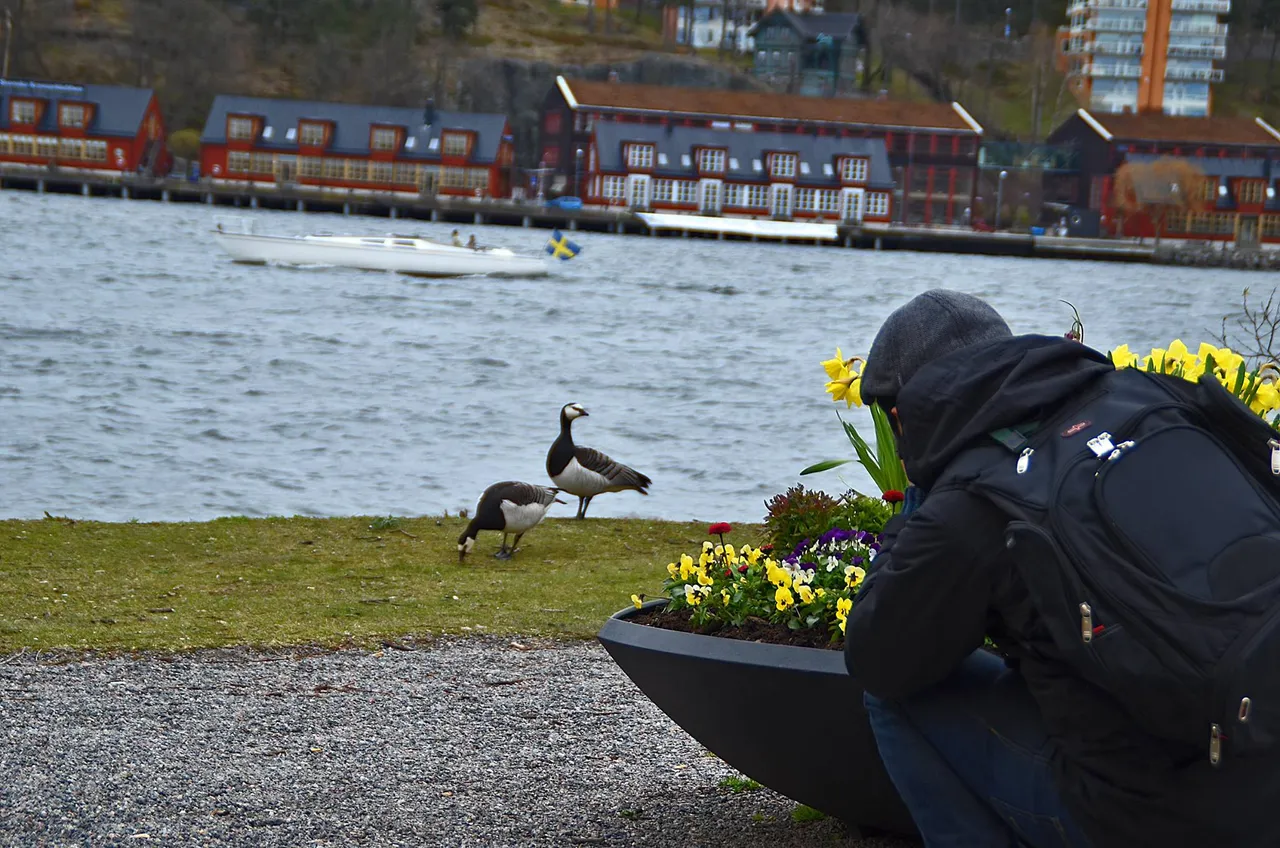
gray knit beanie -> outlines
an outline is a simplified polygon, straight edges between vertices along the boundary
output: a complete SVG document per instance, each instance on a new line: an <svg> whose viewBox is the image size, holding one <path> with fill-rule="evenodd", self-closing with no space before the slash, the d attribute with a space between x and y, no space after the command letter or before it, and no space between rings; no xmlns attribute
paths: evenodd
<svg viewBox="0 0 1280 848"><path fill-rule="evenodd" d="M1012 337L1012 333L1004 319L987 303L971 295L943 289L935 289L920 294L890 314L879 330L870 350L860 383L861 398L867 405L879 399L896 398L900 390L920 368L932 361L952 352L976 343Z"/></svg>

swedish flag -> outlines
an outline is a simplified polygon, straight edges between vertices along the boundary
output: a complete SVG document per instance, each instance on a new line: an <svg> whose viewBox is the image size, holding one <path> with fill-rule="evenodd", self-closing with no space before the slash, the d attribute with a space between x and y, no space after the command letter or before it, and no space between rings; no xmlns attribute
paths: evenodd
<svg viewBox="0 0 1280 848"><path fill-rule="evenodd" d="M571 241L558 230L555 230L546 247L547 254L565 261L573 258L582 250L577 244Z"/></svg>

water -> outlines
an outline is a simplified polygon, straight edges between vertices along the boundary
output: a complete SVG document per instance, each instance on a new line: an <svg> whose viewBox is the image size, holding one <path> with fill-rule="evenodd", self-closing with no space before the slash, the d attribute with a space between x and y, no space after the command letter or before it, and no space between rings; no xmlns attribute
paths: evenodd
<svg viewBox="0 0 1280 848"><path fill-rule="evenodd" d="M1268 290L1272 280L1254 273L1145 266L575 234L585 251L552 279L422 281L390 274L326 268L305 270L232 265L208 234L222 210L194 205L39 195L0 192L0 517L39 517L43 512L97 520L199 520L224 515L419 515L472 506L485 485L505 478L547 483L544 463L563 403L581 402L592 414L575 426L575 438L653 477L652 494L605 494L592 503L592 515L758 521L765 499L799 480L798 470L820 459L850 455L818 363L842 346L847 355L866 350L883 316L913 294L941 284L988 298L1018 332L1065 332L1071 321L1066 299L1081 307L1089 342L1104 350L1126 341L1137 350L1181 336L1191 345L1210 335L1247 285ZM264 231L295 233L324 229L379 234L391 228L446 236L446 225L262 211L249 213ZM535 251L546 241L546 231L463 226L484 241ZM830 491L871 485L856 465L804 479ZM870 418L856 407L848 416L869 434Z"/></svg>

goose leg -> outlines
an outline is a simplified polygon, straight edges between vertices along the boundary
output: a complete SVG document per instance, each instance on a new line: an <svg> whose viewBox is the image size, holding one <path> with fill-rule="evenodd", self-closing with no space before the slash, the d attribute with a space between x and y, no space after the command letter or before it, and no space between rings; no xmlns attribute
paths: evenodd
<svg viewBox="0 0 1280 848"><path fill-rule="evenodd" d="M495 558L502 559L506 559L511 558L507 548L507 535L504 531L502 545L498 552L495 554Z"/></svg>
<svg viewBox="0 0 1280 848"><path fill-rule="evenodd" d="M582 504L581 513L579 517L585 519L586 512L589 505L594 496L587 496Z"/></svg>
<svg viewBox="0 0 1280 848"><path fill-rule="evenodd" d="M511 546L509 553L509 557L514 555L518 549L519 542L523 534L523 533L516 534Z"/></svg>
<svg viewBox="0 0 1280 848"><path fill-rule="evenodd" d="M576 515L576 519L583 519L585 516L586 503L590 500L581 496L579 498L579 507Z"/></svg>

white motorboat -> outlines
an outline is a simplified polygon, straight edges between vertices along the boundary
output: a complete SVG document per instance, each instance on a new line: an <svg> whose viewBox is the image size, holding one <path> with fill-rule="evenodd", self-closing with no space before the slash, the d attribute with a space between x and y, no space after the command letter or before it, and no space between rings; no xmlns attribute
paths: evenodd
<svg viewBox="0 0 1280 848"><path fill-rule="evenodd" d="M431 277L447 277L471 275L540 276L550 273L550 262L541 257L521 255L506 248L456 246L413 235L362 236L320 234L297 236L263 235L251 232L236 232L219 226L213 235L236 262L256 264L329 265L371 270L393 271L409 275Z"/></svg>

